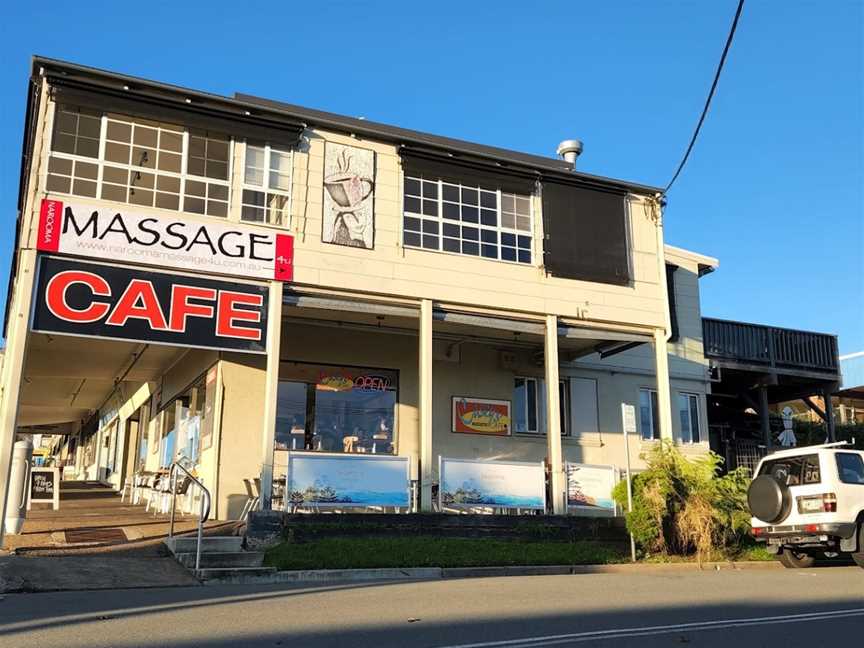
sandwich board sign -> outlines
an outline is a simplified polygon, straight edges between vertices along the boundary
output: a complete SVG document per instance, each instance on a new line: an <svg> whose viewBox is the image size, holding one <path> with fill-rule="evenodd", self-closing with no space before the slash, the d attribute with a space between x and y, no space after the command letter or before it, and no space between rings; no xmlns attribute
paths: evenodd
<svg viewBox="0 0 864 648"><path fill-rule="evenodd" d="M30 509L32 503L51 503L54 510L59 510L59 498L60 488L59 469L56 467L35 467L30 469L30 478L29 482L27 508Z"/></svg>

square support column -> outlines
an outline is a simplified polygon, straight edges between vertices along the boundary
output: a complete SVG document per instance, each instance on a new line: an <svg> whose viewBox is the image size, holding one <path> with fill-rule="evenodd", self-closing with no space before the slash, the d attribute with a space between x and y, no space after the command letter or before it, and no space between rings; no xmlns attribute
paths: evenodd
<svg viewBox="0 0 864 648"><path fill-rule="evenodd" d="M770 426L770 421L768 397L767 385L759 385L759 406L760 426L765 446L767 451L772 450L772 438Z"/></svg>
<svg viewBox="0 0 864 648"><path fill-rule="evenodd" d="M825 388L822 393L824 404L825 419L828 441L832 443L836 441L836 435L832 396L832 388Z"/></svg>
<svg viewBox="0 0 864 648"><path fill-rule="evenodd" d="M671 442L673 438L672 425L672 410L671 393L666 332L662 329L654 329L654 343L657 385L658 407L658 416L660 428L660 438Z"/></svg>
<svg viewBox="0 0 864 648"><path fill-rule="evenodd" d="M419 338L419 387L418 410L420 445L420 511L429 512L433 510L432 494L433 472L432 417L433 401L432 397L433 327L433 309L431 300L423 299L420 305Z"/></svg>
<svg viewBox="0 0 864 648"><path fill-rule="evenodd" d="M12 456L16 433L20 391L21 386L29 325L34 280L36 269L36 251L32 249L20 249L19 254L18 269L13 289L6 333L7 337L0 384L0 446L0 546L3 541L3 529L6 511L6 503Z"/></svg>
<svg viewBox="0 0 864 648"><path fill-rule="evenodd" d="M566 502L565 498L566 488L562 451L560 409L559 381L558 332L558 321L556 315L547 315L545 330L545 348L544 361L545 365L547 454L550 467L550 476L552 507L553 513L557 515L566 514Z"/></svg>
<svg viewBox="0 0 864 648"><path fill-rule="evenodd" d="M274 281L269 285L268 325L266 347L267 354L264 405L262 423L262 455L260 475L261 492L259 506L260 510L269 510L271 506L275 436L279 381L283 286L282 282Z"/></svg>

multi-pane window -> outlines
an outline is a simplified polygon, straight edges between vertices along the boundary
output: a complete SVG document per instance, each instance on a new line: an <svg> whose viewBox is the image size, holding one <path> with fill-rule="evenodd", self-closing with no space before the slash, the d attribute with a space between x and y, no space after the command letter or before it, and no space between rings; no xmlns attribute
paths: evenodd
<svg viewBox="0 0 864 648"><path fill-rule="evenodd" d="M292 177L291 169L292 157L290 152L278 150L266 145L247 143L246 148L244 168L244 185L242 195L241 219L245 221L258 222L287 226L290 220L290 196Z"/></svg>
<svg viewBox="0 0 864 648"><path fill-rule="evenodd" d="M641 435L644 440L660 439L659 411L657 391L649 389L640 389L639 396Z"/></svg>
<svg viewBox="0 0 864 648"><path fill-rule="evenodd" d="M678 397L678 404L679 418L681 426L681 440L685 443L698 443L700 439L699 414L699 399L698 395L690 393L680 393Z"/></svg>
<svg viewBox="0 0 864 648"><path fill-rule="evenodd" d="M403 242L404 246L528 264L532 262L532 218L530 197L486 189L478 186L458 185L436 179L404 177L404 193Z"/></svg>
<svg viewBox="0 0 864 648"><path fill-rule="evenodd" d="M47 191L122 202L138 205L223 217L228 216L231 143L229 137L204 131L187 130L179 126L114 114L101 114L59 104L55 113L52 153L49 159Z"/></svg>
<svg viewBox="0 0 864 648"><path fill-rule="evenodd" d="M529 377L515 377L514 384L512 410L512 428L516 433L531 434L545 434L546 425L545 388L543 380ZM569 385L567 380L559 380L559 400L561 431L561 436L568 436L570 424L570 408Z"/></svg>

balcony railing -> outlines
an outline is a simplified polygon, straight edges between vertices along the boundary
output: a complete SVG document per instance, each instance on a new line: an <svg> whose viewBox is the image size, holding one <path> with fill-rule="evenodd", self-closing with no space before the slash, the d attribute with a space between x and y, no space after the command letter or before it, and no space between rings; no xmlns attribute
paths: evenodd
<svg viewBox="0 0 864 648"><path fill-rule="evenodd" d="M834 335L707 318L703 318L703 340L705 357L763 366L767 369L794 369L839 374L837 339Z"/></svg>

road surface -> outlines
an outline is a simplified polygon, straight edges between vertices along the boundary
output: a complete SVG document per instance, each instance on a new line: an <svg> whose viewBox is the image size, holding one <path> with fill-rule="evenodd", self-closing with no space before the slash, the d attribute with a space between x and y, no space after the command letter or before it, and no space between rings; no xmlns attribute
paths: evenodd
<svg viewBox="0 0 864 648"><path fill-rule="evenodd" d="M739 648L751 646L852 646L864 643L864 570L856 567L828 567L807 570L677 571L654 573L494 578L414 582L333 584L309 586L226 586L24 594L8 594L0 600L0 645L4 648L144 647L201 648L292 647L526 648L544 646L732 646Z"/></svg>

